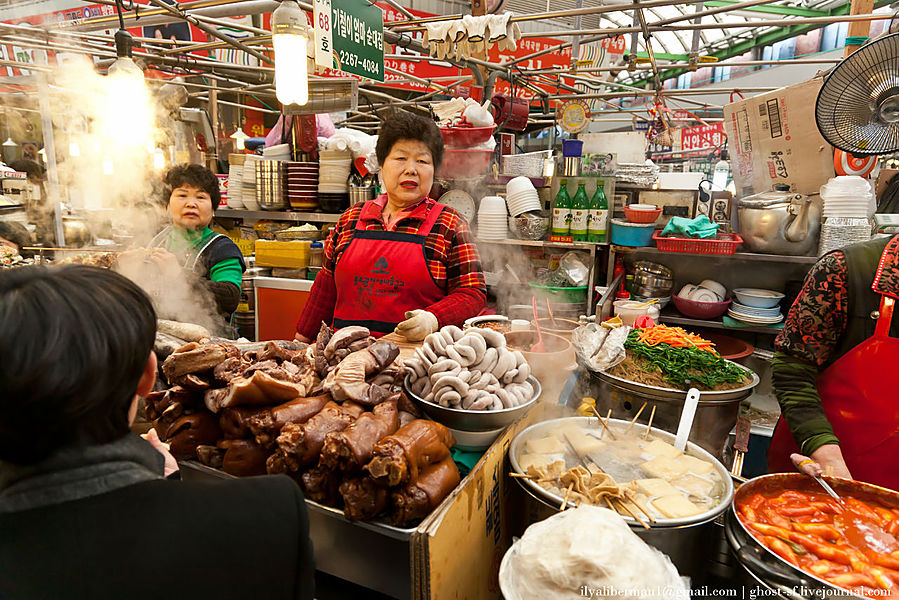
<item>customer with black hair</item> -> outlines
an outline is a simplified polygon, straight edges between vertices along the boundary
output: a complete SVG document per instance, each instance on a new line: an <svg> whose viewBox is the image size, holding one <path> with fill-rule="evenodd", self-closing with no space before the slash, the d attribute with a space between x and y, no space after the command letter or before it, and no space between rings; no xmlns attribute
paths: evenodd
<svg viewBox="0 0 899 600"><path fill-rule="evenodd" d="M129 432L139 397L153 389L157 360L152 350L156 326L155 314L148 297L131 281L109 270L72 265L59 267L24 267L0 272L0 582L0 599L9 600L41 598L92 599L313 598L314 572L305 502L298 486L286 476L270 476L199 482L164 479L164 469L178 468L154 434L146 441Z"/></svg>
<svg viewBox="0 0 899 600"><path fill-rule="evenodd" d="M149 245L153 248L148 260L157 265L162 275L163 286L186 271L202 281L205 288L210 291L215 300L216 310L225 320L229 321L239 302L242 274L246 267L242 254L234 242L226 236L212 231L209 226L221 201L218 180L210 170L198 164L181 164L171 168L164 177L165 190L164 197L172 223L155 236ZM164 315L168 318L177 318L177 315Z"/></svg>
<svg viewBox="0 0 899 600"><path fill-rule="evenodd" d="M354 205L344 212L325 243L322 269L316 277L310 296L298 321L296 338L307 342L314 338L323 321L337 328L353 325L367 326L375 336L395 331L411 340L420 340L445 325L461 325L466 319L478 314L486 303L486 287L477 249L473 243L469 226L460 213L431 199L428 195L444 154L442 135L433 120L406 112L399 112L388 118L381 127L376 147L385 193L374 200Z"/></svg>

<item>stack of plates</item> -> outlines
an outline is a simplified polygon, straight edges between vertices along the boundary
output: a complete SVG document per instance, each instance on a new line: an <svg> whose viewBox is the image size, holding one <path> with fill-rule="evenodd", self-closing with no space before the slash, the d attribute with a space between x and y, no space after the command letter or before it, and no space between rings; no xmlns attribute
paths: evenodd
<svg viewBox="0 0 899 600"><path fill-rule="evenodd" d="M291 157L290 148L289 144L280 144L275 146L267 147L263 149L263 157L268 160L290 161Z"/></svg>
<svg viewBox="0 0 899 600"><path fill-rule="evenodd" d="M287 194L289 203L291 208L296 208L312 210L317 209L318 203L319 164L315 162L286 162Z"/></svg>
<svg viewBox="0 0 899 600"><path fill-rule="evenodd" d="M507 238L508 225L507 220L506 203L501 197L495 196L488 196L481 199L480 206L478 212L478 238L486 240L501 240Z"/></svg>
<svg viewBox="0 0 899 600"><path fill-rule="evenodd" d="M233 209L243 209L244 205L242 201L243 191L243 165L232 164L229 166L228 181L228 194L226 202L227 207Z"/></svg>
<svg viewBox="0 0 899 600"><path fill-rule="evenodd" d="M321 193L348 194L348 180L351 172L353 156L350 151L330 150L319 150L319 158L318 191Z"/></svg>
<svg viewBox="0 0 899 600"><path fill-rule="evenodd" d="M728 309L728 315L736 320L753 325L771 325L779 323L784 320L779 303L785 297L782 293L770 290L750 288L738 288L733 291L736 298Z"/></svg>
<svg viewBox="0 0 899 600"><path fill-rule="evenodd" d="M510 215L514 216L518 216L526 212L541 210L541 205L537 191L528 177L515 177L507 183L507 192L506 201Z"/></svg>

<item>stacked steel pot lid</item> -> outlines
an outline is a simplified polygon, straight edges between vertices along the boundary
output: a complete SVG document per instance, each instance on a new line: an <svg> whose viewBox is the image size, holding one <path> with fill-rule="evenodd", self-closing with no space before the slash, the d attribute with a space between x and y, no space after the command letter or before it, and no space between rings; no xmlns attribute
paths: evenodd
<svg viewBox="0 0 899 600"><path fill-rule="evenodd" d="M661 264L650 261L641 260L634 263L634 295L641 298L660 298L670 296L674 284L673 273L671 269Z"/></svg>

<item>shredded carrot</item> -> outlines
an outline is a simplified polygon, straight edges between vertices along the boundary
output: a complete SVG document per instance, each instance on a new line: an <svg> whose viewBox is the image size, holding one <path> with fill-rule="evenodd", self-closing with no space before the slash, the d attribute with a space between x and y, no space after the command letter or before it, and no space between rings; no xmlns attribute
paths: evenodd
<svg viewBox="0 0 899 600"><path fill-rule="evenodd" d="M638 331L638 341L648 346L655 346L661 344L666 344L673 347L696 347L697 349L704 350L717 354L713 343L693 333L686 331L679 327L671 327L662 324L652 327L643 329Z"/></svg>

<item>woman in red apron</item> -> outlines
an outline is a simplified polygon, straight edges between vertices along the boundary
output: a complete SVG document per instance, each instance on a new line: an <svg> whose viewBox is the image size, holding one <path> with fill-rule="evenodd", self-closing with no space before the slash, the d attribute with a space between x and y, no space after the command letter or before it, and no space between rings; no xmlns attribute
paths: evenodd
<svg viewBox="0 0 899 600"><path fill-rule="evenodd" d="M407 113L398 113L387 120L381 128L376 148L385 193L374 200L352 206L341 217L325 244L323 267L316 278L310 296L297 322L297 340L308 341L314 338L323 322L338 328L353 325L366 326L377 336L395 331L411 340L420 340L440 327L452 324L459 325L482 309L486 300L486 290L477 250L472 242L470 229L459 213L430 199L428 194L443 154L442 136L432 120Z"/></svg>
<svg viewBox="0 0 899 600"><path fill-rule="evenodd" d="M802 292L791 310L785 330L777 339L773 373L775 392L784 410L775 431L768 454L769 472L793 470L790 453L805 453L834 474L899 490L899 471L892 462L899 453L899 398L895 377L899 363L899 319L893 319L894 304L899 294L899 235L890 239L881 238L847 247L824 258L810 273ZM820 424L814 412L814 399L802 390L802 373L809 373L810 352L816 352L823 363L814 383L826 421Z"/></svg>

